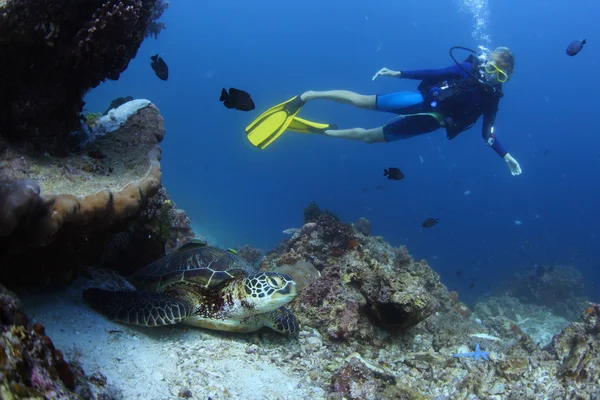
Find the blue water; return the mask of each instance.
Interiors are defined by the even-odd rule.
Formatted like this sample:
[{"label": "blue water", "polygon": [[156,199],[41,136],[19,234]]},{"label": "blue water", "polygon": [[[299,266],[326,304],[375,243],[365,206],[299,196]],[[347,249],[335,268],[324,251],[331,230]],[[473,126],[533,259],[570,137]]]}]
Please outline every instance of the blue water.
[{"label": "blue water", "polygon": [[[600,139],[597,125],[600,55],[600,30],[596,29],[600,3],[592,0],[548,1],[419,0],[411,1],[306,0],[302,2],[260,1],[173,1],[163,17],[166,27],[157,40],[148,38],[119,80],[106,82],[88,94],[86,108],[90,111],[103,111],[113,98],[126,95],[153,100],[165,117],[167,134],[163,144],[163,182],[178,205],[191,216],[195,230],[219,246],[230,247],[248,243],[267,250],[284,237],[283,229],[302,226],[303,210],[311,200],[337,213],[345,222],[365,217],[372,221],[373,232],[395,245],[406,244],[413,257],[427,259],[451,290],[460,290],[461,298],[474,299],[514,272],[522,272],[536,264],[570,264],[580,268],[586,279],[588,295],[599,301],[600,292],[590,284],[600,281],[599,179],[600,175]],[[489,47],[508,46],[517,57],[514,78],[505,85],[495,132],[523,169],[522,176],[512,177],[505,164],[481,139],[481,123],[449,142],[442,131],[400,142],[370,145],[338,139],[288,132],[263,152],[249,145],[243,128],[262,111],[305,90],[346,89],[366,94],[416,89],[417,81],[370,77],[382,67],[404,70],[450,66],[448,48],[456,44],[476,48],[480,43]],[[300,112],[307,119],[337,123],[341,128],[381,126],[394,116],[323,101],[313,101]],[[256,104],[256,110],[247,113],[225,108],[218,100],[222,86],[248,90]],[[150,67],[150,56],[158,52],[170,66],[169,82],[157,80]],[[589,43],[577,57],[567,57],[564,50],[570,41],[587,37]],[[407,177],[401,181],[386,181],[382,169],[392,166],[401,168]],[[421,222],[428,217],[440,217],[440,223],[432,229],[421,229]],[[477,279],[475,288],[468,290],[469,278]]]}]

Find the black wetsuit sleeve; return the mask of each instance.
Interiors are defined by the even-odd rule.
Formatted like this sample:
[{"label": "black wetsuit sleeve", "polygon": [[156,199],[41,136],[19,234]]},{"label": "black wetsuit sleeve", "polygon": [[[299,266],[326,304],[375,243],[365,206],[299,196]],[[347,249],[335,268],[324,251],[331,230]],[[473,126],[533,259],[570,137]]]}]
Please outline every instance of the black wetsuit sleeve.
[{"label": "black wetsuit sleeve", "polygon": [[[412,71],[401,71],[400,78],[421,80],[436,79],[440,79],[440,80],[453,78],[466,77],[467,75],[463,69],[456,65],[453,65],[448,67],[439,69],[414,70]],[[468,62],[464,62],[460,64],[465,70],[470,72],[473,68],[473,64]]]},{"label": "black wetsuit sleeve", "polygon": [[501,145],[497,139],[494,133],[494,125],[499,106],[499,102],[500,98],[496,98],[487,105],[484,110],[483,119],[482,136],[488,145],[499,155],[503,157],[508,153]]}]

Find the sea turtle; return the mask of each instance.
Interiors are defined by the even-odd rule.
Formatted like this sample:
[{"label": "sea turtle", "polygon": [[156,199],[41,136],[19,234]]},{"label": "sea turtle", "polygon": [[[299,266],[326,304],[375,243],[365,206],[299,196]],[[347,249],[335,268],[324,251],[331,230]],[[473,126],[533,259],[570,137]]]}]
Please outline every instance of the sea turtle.
[{"label": "sea turtle", "polygon": [[296,283],[291,276],[275,272],[257,272],[243,259],[230,251],[194,242],[188,242],[172,253],[142,268],[127,279],[138,289],[131,291],[112,291],[96,288],[87,289],[83,293],[84,300],[96,311],[117,322],[150,327],[182,323],[204,328],[235,332],[252,332],[266,326],[281,333],[293,335],[298,333],[298,323],[292,312],[283,305],[293,300],[297,293]]}]

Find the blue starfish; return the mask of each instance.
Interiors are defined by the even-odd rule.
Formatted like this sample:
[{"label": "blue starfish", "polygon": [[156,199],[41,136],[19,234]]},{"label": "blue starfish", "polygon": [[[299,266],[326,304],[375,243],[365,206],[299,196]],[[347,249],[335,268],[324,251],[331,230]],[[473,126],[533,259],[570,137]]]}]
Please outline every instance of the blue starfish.
[{"label": "blue starfish", "polygon": [[476,362],[479,358],[485,359],[483,360],[488,360],[489,351],[482,351],[480,350],[480,346],[477,342],[475,352],[470,352],[458,354],[455,354],[452,356],[457,357],[473,357]]}]

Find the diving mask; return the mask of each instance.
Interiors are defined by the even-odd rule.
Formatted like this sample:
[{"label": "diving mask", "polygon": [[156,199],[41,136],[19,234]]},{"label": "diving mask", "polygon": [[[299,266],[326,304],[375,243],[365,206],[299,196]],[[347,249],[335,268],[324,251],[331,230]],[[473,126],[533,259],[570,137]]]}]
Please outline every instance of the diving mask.
[{"label": "diving mask", "polygon": [[491,77],[495,78],[498,82],[503,83],[507,81],[508,79],[508,74],[504,71],[496,66],[493,62],[487,62],[484,67],[485,72]]}]

